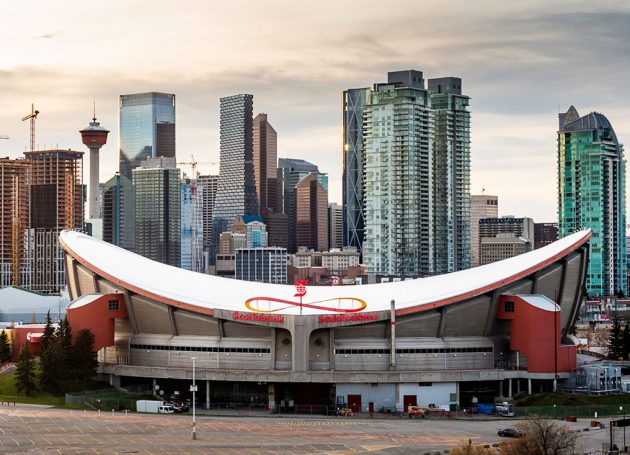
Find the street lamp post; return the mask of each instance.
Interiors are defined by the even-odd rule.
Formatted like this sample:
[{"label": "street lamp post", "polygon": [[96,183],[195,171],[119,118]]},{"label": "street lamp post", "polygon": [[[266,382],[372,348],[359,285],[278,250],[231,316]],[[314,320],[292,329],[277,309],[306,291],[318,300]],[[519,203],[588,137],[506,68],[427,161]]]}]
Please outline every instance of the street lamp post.
[{"label": "street lamp post", "polygon": [[195,380],[195,375],[196,357],[191,357],[192,361],[192,386],[189,388],[192,392],[192,405],[193,409],[192,426],[192,439],[196,441],[196,394],[197,388]]}]

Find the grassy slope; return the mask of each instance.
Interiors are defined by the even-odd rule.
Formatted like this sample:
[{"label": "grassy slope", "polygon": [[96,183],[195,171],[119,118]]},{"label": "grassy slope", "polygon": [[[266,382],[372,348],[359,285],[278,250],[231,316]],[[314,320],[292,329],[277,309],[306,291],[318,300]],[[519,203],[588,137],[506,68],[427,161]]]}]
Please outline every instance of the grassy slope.
[{"label": "grassy slope", "polygon": [[72,381],[66,381],[61,384],[63,394],[55,395],[37,390],[33,392],[31,398],[23,395],[18,395],[15,385],[14,370],[6,373],[0,374],[0,401],[7,401],[21,403],[37,404],[57,406],[63,406],[65,403],[64,393],[69,393],[87,390],[96,390],[109,388],[108,384],[102,382],[87,380],[76,383]]}]

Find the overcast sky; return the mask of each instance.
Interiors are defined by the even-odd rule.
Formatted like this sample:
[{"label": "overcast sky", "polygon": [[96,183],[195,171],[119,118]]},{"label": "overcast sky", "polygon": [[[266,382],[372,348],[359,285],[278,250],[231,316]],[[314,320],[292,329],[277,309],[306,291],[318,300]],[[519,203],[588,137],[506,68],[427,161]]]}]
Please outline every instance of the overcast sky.
[{"label": "overcast sky", "polygon": [[32,101],[41,112],[37,125],[37,144],[84,151],[78,131],[89,123],[94,98],[100,123],[111,130],[109,142],[101,151],[101,181],[106,181],[118,168],[118,95],[158,90],[177,94],[177,156],[186,162],[193,153],[202,172],[218,173],[219,145],[218,98],[238,93],[253,93],[255,113],[266,112],[279,137],[278,156],[308,159],[330,174],[330,200],[341,202],[341,92],[347,88],[362,87],[386,80],[387,71],[413,68],[424,72],[425,77],[461,76],[464,93],[472,97],[472,193],[498,194],[500,213],[534,217],[536,221],[556,221],[556,134],[558,113],[573,103],[582,115],[594,109],[607,115],[621,141],[630,145],[630,2],[622,1],[394,1],[248,1],[138,0],[90,2],[83,0],[2,2],[0,8],[0,133],[11,137],[0,142],[0,156],[18,157],[28,145],[28,124],[19,120],[29,112]]}]

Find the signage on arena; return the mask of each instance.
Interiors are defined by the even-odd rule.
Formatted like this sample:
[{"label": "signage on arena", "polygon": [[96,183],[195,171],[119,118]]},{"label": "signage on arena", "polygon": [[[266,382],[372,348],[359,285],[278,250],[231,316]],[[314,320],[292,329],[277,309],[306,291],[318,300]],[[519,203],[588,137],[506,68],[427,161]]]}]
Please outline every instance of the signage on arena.
[{"label": "signage on arena", "polygon": [[377,314],[336,314],[332,315],[319,315],[318,322],[321,323],[327,323],[350,322],[373,321],[377,321],[379,318]]},{"label": "signage on arena", "polygon": [[284,323],[284,316],[282,315],[269,314],[251,313],[232,312],[231,315],[233,320],[244,321],[264,322],[277,323]]}]

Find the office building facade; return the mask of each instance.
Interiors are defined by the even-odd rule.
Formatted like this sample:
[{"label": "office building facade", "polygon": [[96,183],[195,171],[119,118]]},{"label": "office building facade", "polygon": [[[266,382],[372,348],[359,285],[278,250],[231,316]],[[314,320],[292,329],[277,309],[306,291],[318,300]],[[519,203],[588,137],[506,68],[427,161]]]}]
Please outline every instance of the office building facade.
[{"label": "office building facade", "polygon": [[526,238],[517,236],[512,233],[500,233],[493,237],[482,237],[480,244],[480,265],[484,265],[510,258],[533,250],[533,243]]},{"label": "office building facade", "polygon": [[556,241],[558,238],[558,223],[534,223],[534,234],[535,240],[534,249],[538,249]]},{"label": "office building facade", "polygon": [[626,247],[625,227],[626,223],[625,163],[623,146],[619,141],[609,120],[602,114],[594,112],[581,117],[572,105],[566,113],[559,114],[558,146],[557,162],[558,166],[558,192],[559,238],[564,237],[584,227],[589,227],[594,231],[590,243],[590,259],[586,284],[588,293],[592,296],[612,295],[620,291],[627,295],[628,290],[626,276],[627,262],[625,253]]},{"label": "office building facade", "polygon": [[157,92],[121,95],[119,102],[119,170],[120,174],[132,180],[132,170],[140,166],[141,162],[151,157],[176,157],[175,118],[175,95]]},{"label": "office building facade", "polygon": [[471,243],[471,267],[476,267],[480,265],[479,254],[480,237],[479,234],[479,220],[483,218],[498,218],[498,196],[482,194],[480,195],[471,195],[471,216],[470,221]]},{"label": "office building facade", "polygon": [[286,284],[287,280],[287,252],[285,248],[277,247],[250,247],[236,249],[235,254],[235,279],[241,280],[268,283]]},{"label": "office building facade", "polygon": [[335,248],[339,249],[343,247],[343,207],[336,203],[329,203],[328,208],[328,238],[329,248]]},{"label": "office building facade", "polygon": [[319,181],[317,174],[309,174],[301,179],[296,186],[295,191],[295,242],[298,247],[302,247],[311,248],[320,251],[324,251],[328,249],[328,195],[326,191]]},{"label": "office building facade", "polygon": [[370,274],[400,275],[413,277],[432,274],[434,270],[434,244],[432,115],[429,94],[425,88],[422,73],[417,70],[388,73],[388,83],[376,84],[364,113],[364,154],[365,164],[364,199],[365,233],[363,247],[363,259]]},{"label": "office building facade", "polygon": [[135,225],[135,190],[131,180],[117,172],[118,173],[105,183],[103,194],[103,240],[131,251],[135,251],[136,238]]},{"label": "office building facade", "polygon": [[470,126],[469,97],[462,94],[461,78],[452,77],[428,79],[428,87],[433,115],[433,166],[434,230],[435,273],[440,274],[471,268],[470,251],[471,247],[470,214]]},{"label": "office building facade", "polygon": [[261,113],[256,116],[253,121],[253,153],[254,173],[256,185],[256,191],[261,213],[276,212],[277,208],[277,134],[275,130],[268,121],[267,114]]},{"label": "office building facade", "polygon": [[190,179],[183,179],[180,186],[181,226],[181,268],[198,272],[204,272],[206,267],[206,262],[204,257],[203,242],[203,236],[204,232],[203,227],[203,188]]},{"label": "office building facade", "polygon": [[318,166],[304,160],[288,158],[280,158],[278,164],[278,193],[279,207],[282,212],[288,215],[288,252],[292,253],[296,251],[298,246],[296,242],[296,221],[295,192],[298,182],[304,177],[311,174],[315,175],[321,186],[328,192],[328,175],[319,171]]},{"label": "office building facade", "polygon": [[159,157],[146,159],[139,168],[133,169],[133,183],[135,190],[136,209],[135,214],[136,236],[136,252],[140,255],[159,262],[177,267],[181,265],[180,208],[180,170],[176,168],[175,158],[167,158]]},{"label": "office building facade", "polygon": [[217,244],[221,233],[230,230],[235,218],[241,215],[257,215],[259,211],[256,190],[253,161],[253,95],[241,94],[220,99],[220,169],[217,193],[213,213],[213,245]]},{"label": "office building facade", "polygon": [[518,218],[506,216],[507,217],[495,218],[484,218],[479,220],[479,235],[480,241],[484,238],[489,238],[496,237],[500,234],[512,234],[518,237],[522,237],[528,240],[533,246],[535,243],[535,232],[533,219],[526,217]]}]

